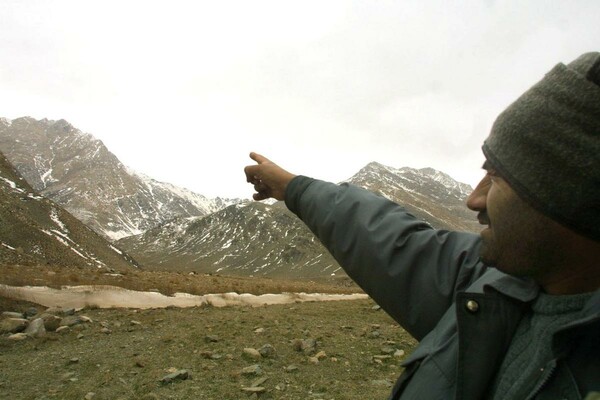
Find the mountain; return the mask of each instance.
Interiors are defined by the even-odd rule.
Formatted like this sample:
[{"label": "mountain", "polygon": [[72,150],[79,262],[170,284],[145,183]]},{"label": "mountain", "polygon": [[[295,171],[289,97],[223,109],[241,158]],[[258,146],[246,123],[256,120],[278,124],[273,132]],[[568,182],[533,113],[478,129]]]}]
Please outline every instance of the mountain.
[{"label": "mountain", "polygon": [[123,251],[110,243],[82,223],[54,202],[39,195],[18,173],[0,152],[0,265],[43,265],[108,268],[122,271],[137,267],[137,263]]},{"label": "mountain", "polygon": [[465,203],[468,195],[472,190],[471,186],[456,181],[446,174],[431,168],[415,169],[406,167],[398,169],[373,162],[365,166],[356,174],[346,181],[374,192],[404,206],[409,212],[438,229],[478,232],[482,229],[476,219],[475,213],[467,208]]},{"label": "mountain", "polygon": [[234,205],[204,217],[174,220],[148,231],[141,235],[124,238],[116,242],[121,247],[129,250],[149,269],[166,269],[212,273],[293,278],[311,278],[345,276],[336,262],[304,224],[281,203],[271,205],[259,202]]},{"label": "mountain", "polygon": [[39,120],[25,117],[12,120],[0,119],[0,150],[34,189],[62,206],[76,217],[109,240],[113,240],[140,233],[174,218],[206,215],[241,200],[212,199],[166,183],[162,183],[130,171],[98,140],[91,135],[80,131],[64,120],[54,121],[45,119]]},{"label": "mountain", "polygon": [[[245,275],[255,275],[317,279],[346,276],[337,263],[299,219],[286,209],[282,202],[271,205],[256,202],[250,204],[231,206],[205,217],[175,220],[139,235],[125,238],[116,243],[131,253],[148,268]],[[455,181],[447,175],[429,168],[418,170],[408,168],[396,169],[371,162],[347,182],[366,188],[403,205],[415,215],[438,228],[473,231],[479,229],[473,212],[467,209],[464,202],[471,190],[470,186]]]}]

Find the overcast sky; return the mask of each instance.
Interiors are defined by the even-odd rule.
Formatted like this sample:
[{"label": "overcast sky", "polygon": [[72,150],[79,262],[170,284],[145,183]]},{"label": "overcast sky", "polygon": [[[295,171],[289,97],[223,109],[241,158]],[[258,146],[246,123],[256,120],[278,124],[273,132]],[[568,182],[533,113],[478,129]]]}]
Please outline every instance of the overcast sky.
[{"label": "overcast sky", "polygon": [[242,173],[250,151],[261,152],[292,172],[334,181],[346,180],[371,160],[395,167],[433,167],[473,186],[481,176],[481,146],[497,114],[558,62],[568,62],[586,51],[600,51],[600,0],[542,1],[430,1],[325,1],[116,1],[0,0],[0,116],[12,119],[23,116],[65,120],[99,139],[126,165],[153,178],[189,188],[207,196],[250,197],[252,192]]}]

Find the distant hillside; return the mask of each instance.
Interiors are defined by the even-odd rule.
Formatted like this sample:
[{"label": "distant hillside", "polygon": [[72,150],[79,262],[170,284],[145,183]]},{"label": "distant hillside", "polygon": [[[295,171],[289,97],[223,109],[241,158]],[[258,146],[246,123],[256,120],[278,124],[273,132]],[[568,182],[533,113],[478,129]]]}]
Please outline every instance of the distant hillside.
[{"label": "distant hillside", "polygon": [[0,265],[44,265],[82,267],[104,267],[122,271],[137,267],[137,263],[122,250],[108,242],[58,205],[38,194],[14,169],[4,156],[0,152]]},{"label": "distant hillside", "polygon": [[131,172],[98,140],[91,135],[80,131],[66,121],[37,120],[27,117],[11,120],[0,118],[0,150],[34,189],[62,206],[97,232],[112,240],[140,233],[176,217],[203,216],[241,200],[210,199],[196,193]]}]

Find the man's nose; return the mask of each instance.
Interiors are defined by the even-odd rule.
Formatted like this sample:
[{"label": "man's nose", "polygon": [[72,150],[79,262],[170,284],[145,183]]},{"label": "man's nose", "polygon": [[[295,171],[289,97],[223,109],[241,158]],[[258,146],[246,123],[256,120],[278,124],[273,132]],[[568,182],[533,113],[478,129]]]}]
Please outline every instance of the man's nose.
[{"label": "man's nose", "polygon": [[479,183],[475,189],[471,193],[468,197],[466,203],[467,207],[472,210],[480,212],[486,209],[487,196],[491,182],[490,178],[486,175]]}]

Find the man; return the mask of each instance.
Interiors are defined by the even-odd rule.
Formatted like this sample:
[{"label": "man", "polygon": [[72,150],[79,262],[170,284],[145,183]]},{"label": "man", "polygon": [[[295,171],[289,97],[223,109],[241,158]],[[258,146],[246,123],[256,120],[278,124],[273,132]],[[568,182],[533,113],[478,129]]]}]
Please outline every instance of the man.
[{"label": "man", "polygon": [[284,202],[312,230],[354,280],[420,343],[403,364],[405,369],[392,391],[390,399],[579,399],[600,390],[600,53],[586,53],[568,65],[559,64],[499,116],[483,146],[485,176],[467,200],[468,207],[477,212],[480,223],[486,227],[479,235],[435,230],[404,211],[403,207],[351,185],[337,185],[291,174],[255,152],[250,157],[258,163],[245,168],[247,180],[255,186],[255,201],[273,197]]}]

